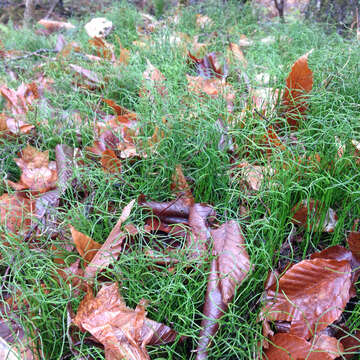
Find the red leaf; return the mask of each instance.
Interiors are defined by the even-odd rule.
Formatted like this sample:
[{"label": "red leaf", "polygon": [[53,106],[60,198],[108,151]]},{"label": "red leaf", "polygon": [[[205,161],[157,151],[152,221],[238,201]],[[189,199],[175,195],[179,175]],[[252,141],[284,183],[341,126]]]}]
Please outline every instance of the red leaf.
[{"label": "red leaf", "polygon": [[308,106],[306,100],[305,95],[311,91],[313,86],[313,74],[308,65],[308,55],[312,52],[310,51],[298,59],[293,65],[290,73],[286,81],[286,87],[283,99],[283,110],[290,126],[297,128],[299,122],[306,111]]}]

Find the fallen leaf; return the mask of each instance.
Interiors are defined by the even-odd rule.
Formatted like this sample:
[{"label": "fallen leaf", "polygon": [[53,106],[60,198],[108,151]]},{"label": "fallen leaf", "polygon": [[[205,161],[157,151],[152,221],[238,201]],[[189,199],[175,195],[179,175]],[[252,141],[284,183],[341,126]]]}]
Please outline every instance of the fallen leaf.
[{"label": "fallen leaf", "polygon": [[172,179],[173,181],[171,185],[171,189],[177,196],[181,196],[181,198],[182,202],[189,206],[193,205],[195,202],[191,189],[183,173],[181,164],[177,164],[175,168],[175,172],[173,175]]},{"label": "fallen leaf", "polygon": [[[71,64],[69,64],[69,67],[85,81],[84,85],[91,90],[99,87],[99,85],[104,81],[94,72],[77,65]],[[78,86],[82,86],[81,82]]]},{"label": "fallen leaf", "polygon": [[245,182],[250,189],[255,191],[259,191],[264,181],[264,177],[270,177],[274,175],[275,171],[267,166],[261,166],[249,164],[247,161],[243,161],[236,165],[236,167],[241,169],[241,180]]},{"label": "fallen leaf", "polygon": [[117,174],[121,173],[121,162],[119,158],[118,158],[113,150],[108,149],[104,151],[103,151],[101,155],[101,164],[104,170],[109,173],[113,174]]},{"label": "fallen leaf", "polygon": [[73,241],[75,245],[78,252],[84,260],[86,264],[90,263],[95,256],[98,250],[100,249],[102,245],[96,242],[92,239],[86,235],[78,231],[72,226],[70,226]]},{"label": "fallen leaf", "polygon": [[323,232],[333,232],[337,223],[338,218],[334,210],[330,208],[326,212],[323,223],[321,229],[319,228],[322,215],[324,211],[324,205],[317,201],[310,199],[308,203],[306,200],[304,200],[295,205],[291,211],[292,215],[291,221],[295,224],[306,227],[309,224],[310,229],[317,231],[321,230]]},{"label": "fallen leaf", "polygon": [[4,237],[6,233],[12,237],[23,237],[26,232],[30,230],[32,223],[32,219],[35,212],[35,206],[34,201],[24,197],[20,194],[16,193],[12,195],[6,193],[0,196],[0,223],[4,226],[5,230],[1,235],[1,237]]},{"label": "fallen leaf", "polygon": [[151,64],[149,60],[147,60],[147,67],[143,73],[144,86],[142,90],[140,92],[140,96],[144,96],[145,94],[150,95],[151,95],[150,90],[150,88],[155,88],[155,89],[160,96],[167,96],[168,92],[165,86],[165,82],[166,78],[164,76],[155,66]]},{"label": "fallen leaf", "polygon": [[298,336],[307,339],[324,329],[338,319],[350,298],[351,276],[351,269],[349,261],[345,260],[341,261],[318,258],[319,259],[304,260],[294,265],[279,279],[278,284],[275,284],[267,290],[267,302],[261,313],[264,319],[276,321],[286,321],[291,323],[290,334]]},{"label": "fallen leaf", "polygon": [[232,220],[222,225],[217,229],[211,231],[214,246],[213,251],[215,258],[212,260],[203,312],[204,316],[201,325],[200,337],[197,349],[197,360],[206,359],[208,355],[208,348],[219,326],[218,322],[226,310],[235,293],[235,289],[244,279],[247,275],[250,269],[250,261],[245,246],[245,242],[238,223]]},{"label": "fallen leaf", "polygon": [[209,79],[214,77],[221,78],[226,78],[228,71],[228,67],[226,62],[222,68],[219,63],[218,58],[219,54],[214,52],[210,53],[206,55],[201,59],[197,58],[188,51],[188,56],[190,60],[195,66],[196,70],[199,75],[205,79]]},{"label": "fallen leaf", "polygon": [[66,30],[76,29],[74,28],[76,27],[72,24],[68,22],[65,22],[47,19],[42,19],[38,21],[38,24],[42,26],[46,29],[46,35],[49,35],[53,33],[54,32],[65,29]]},{"label": "fallen leaf", "polygon": [[308,106],[306,99],[306,95],[312,90],[313,84],[313,74],[308,65],[308,57],[311,51],[300,57],[295,63],[294,63],[286,81],[286,87],[282,102],[283,112],[290,126],[296,129],[298,126],[300,121],[307,110]]},{"label": "fallen leaf", "polygon": [[46,192],[55,188],[56,187],[57,177],[56,163],[53,161],[49,161],[49,151],[41,152],[29,145],[21,152],[21,157],[13,159],[21,170],[21,174],[19,182],[16,183],[8,180],[8,184],[14,189],[19,191],[27,189],[31,190],[33,194]]},{"label": "fallen leaf", "polygon": [[348,360],[352,359],[355,355],[359,354],[360,350],[360,330],[354,331],[354,333],[350,332],[349,329],[344,326],[343,326],[339,328],[338,327],[334,336],[340,341],[344,349],[342,356],[342,358],[344,358]]},{"label": "fallen leaf", "polygon": [[229,46],[230,53],[233,57],[237,64],[242,66],[244,68],[248,67],[247,66],[247,62],[243,53],[239,45],[235,43],[230,43]]},{"label": "fallen leaf", "polygon": [[123,248],[123,241],[126,237],[126,232],[121,229],[122,225],[127,219],[130,215],[132,209],[135,203],[135,200],[131,200],[129,204],[125,206],[119,219],[117,223],[110,233],[108,237],[102,246],[101,246],[85,269],[85,276],[88,280],[94,278],[97,272],[100,271],[114,261],[118,257],[121,252]]},{"label": "fallen leaf", "polygon": [[322,334],[316,341],[312,343],[298,336],[286,333],[278,333],[270,338],[270,344],[269,349],[265,350],[263,360],[300,360],[304,359],[313,360],[332,360],[339,356],[342,352],[343,348],[336,338],[330,337]]},{"label": "fallen leaf", "polygon": [[146,349],[146,345],[159,345],[174,341],[177,336],[176,332],[165,325],[146,318],[145,304],[142,300],[135,310],[128,308],[125,303],[119,292],[117,283],[109,285],[103,285],[95,298],[90,290],[81,303],[75,318],[73,321],[82,331],[89,331],[105,348],[105,356],[107,360],[149,360],[150,358]]}]

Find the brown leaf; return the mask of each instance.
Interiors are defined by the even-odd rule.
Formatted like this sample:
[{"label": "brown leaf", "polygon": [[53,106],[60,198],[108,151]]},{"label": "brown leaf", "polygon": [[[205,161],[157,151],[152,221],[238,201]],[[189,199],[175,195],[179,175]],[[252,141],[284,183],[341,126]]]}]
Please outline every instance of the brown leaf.
[{"label": "brown leaf", "polygon": [[9,185],[11,186],[16,190],[21,190],[28,189],[32,191],[32,193],[43,193],[56,187],[57,178],[56,163],[52,161],[49,163],[49,151],[41,152],[29,145],[21,152],[21,157],[13,159],[22,171],[20,181],[16,183],[8,180]]},{"label": "brown leaf", "polygon": [[122,225],[130,215],[132,209],[135,203],[135,200],[131,200],[129,204],[125,206],[119,219],[117,223],[110,233],[104,244],[98,250],[88,265],[85,270],[85,277],[89,279],[94,278],[97,272],[101,270],[107,266],[111,263],[118,257],[121,252],[123,248],[122,244],[124,239],[126,238],[126,232],[122,231],[121,228]]},{"label": "brown leaf", "polygon": [[248,67],[247,66],[247,62],[243,53],[239,45],[235,43],[230,43],[229,45],[229,49],[234,58],[237,62],[239,64],[244,68]]},{"label": "brown leaf", "polygon": [[308,107],[305,96],[312,90],[313,84],[313,74],[308,65],[308,55],[312,52],[310,51],[298,59],[293,65],[290,73],[286,81],[286,87],[283,99],[283,110],[290,127],[297,128],[301,119]]},{"label": "brown leaf", "polygon": [[113,174],[117,174],[121,173],[121,160],[118,158],[113,150],[107,149],[101,155],[101,164],[103,168],[105,171]]},{"label": "brown leaf", "polygon": [[72,226],[70,226],[70,228],[73,240],[77,250],[81,256],[84,260],[86,264],[90,263],[102,245],[96,242],[92,239],[84,234],[78,231]]},{"label": "brown leaf", "polygon": [[208,219],[210,217],[214,217],[215,213],[214,209],[210,205],[197,203],[190,207],[189,218],[189,224],[191,228],[191,232],[187,233],[186,244],[186,248],[188,252],[190,258],[195,258],[202,257],[207,255],[207,250],[209,243],[210,235],[210,231]]},{"label": "brown leaf", "polygon": [[197,350],[197,360],[206,359],[208,351],[207,349],[219,327],[218,320],[222,317],[234,295],[235,289],[244,279],[247,275],[250,269],[250,261],[244,245],[244,240],[238,223],[232,220],[224,224],[215,230],[211,230],[214,246],[213,250],[216,257],[212,260],[203,312],[204,316],[201,325],[200,338]]},{"label": "brown leaf", "polygon": [[[165,86],[165,82],[166,78],[164,76],[155,66],[151,64],[149,60],[147,60],[147,67],[143,74],[144,83],[145,83],[150,87],[154,87],[160,96],[167,96],[168,92]],[[145,88],[147,87],[144,87],[140,92],[140,96],[144,96],[144,94],[150,95],[150,91]]]},{"label": "brown leaf", "polygon": [[241,229],[236,221],[232,220],[223,224],[217,229],[211,231],[214,244],[214,250],[216,257],[217,267],[220,283],[220,287],[223,301],[227,304],[230,302],[233,297],[236,286],[242,282],[247,275],[250,269],[250,261],[245,246],[245,241],[241,233]]},{"label": "brown leaf", "polygon": [[349,233],[347,240],[348,245],[350,250],[357,260],[359,263],[360,261],[360,232],[354,231],[353,231]]},{"label": "brown leaf", "polygon": [[343,351],[342,357],[348,360],[353,358],[356,355],[360,353],[360,330],[355,331],[352,335],[348,328],[344,327],[339,327],[341,328],[338,328],[334,336],[339,340],[344,348],[344,353]]},{"label": "brown leaf", "polygon": [[286,333],[278,333],[270,338],[270,344],[269,349],[265,350],[263,360],[301,360],[305,359],[312,360],[332,360],[339,356],[343,349],[336,339],[322,334],[314,343],[306,341],[306,340],[298,336]]},{"label": "brown leaf", "polygon": [[74,322],[82,331],[87,330],[100,342],[105,346],[105,356],[107,360],[149,360],[150,358],[146,349],[146,345],[152,345],[163,344],[174,341],[177,336],[176,332],[165,325],[146,318],[145,306],[143,301],[133,310],[127,307],[123,299],[118,291],[118,285],[115,283],[111,285],[103,285],[95,298],[90,291],[81,303],[75,318]]},{"label": "brown leaf", "polygon": [[340,316],[350,297],[351,275],[351,269],[349,261],[345,260],[341,261],[318,258],[320,259],[304,260],[292,266],[280,279],[278,283],[270,287],[267,291],[267,302],[262,311],[262,317],[271,320],[287,321],[291,323],[290,333],[307,339],[311,337],[334,322]]},{"label": "brown leaf", "polygon": [[190,60],[195,66],[197,72],[202,78],[206,79],[215,78],[213,77],[221,78],[225,78],[228,72],[227,63],[223,67],[219,66],[217,58],[219,54],[213,52],[206,55],[201,59],[197,58],[188,51],[188,56]]},{"label": "brown leaf", "polygon": [[337,223],[337,216],[334,210],[330,208],[327,210],[322,227],[322,229],[319,228],[322,215],[324,211],[324,205],[317,200],[310,199],[308,203],[304,200],[295,205],[291,211],[293,215],[291,220],[294,224],[299,225],[306,227],[309,222],[310,229],[317,231],[321,230],[323,232],[333,232],[335,227]]},{"label": "brown leaf", "polygon": [[99,87],[97,86],[102,83],[103,80],[95,73],[94,72],[77,65],[71,64],[69,65],[71,69],[87,82],[87,85],[95,87]]},{"label": "brown leaf", "polygon": [[159,217],[160,220],[168,224],[181,223],[188,224],[188,220],[190,211],[190,207],[185,204],[180,200],[170,201],[172,202],[166,202],[146,201],[145,196],[140,196],[138,200],[139,205],[146,208],[150,209],[155,216]]},{"label": "brown leaf", "polygon": [[171,189],[177,196],[181,196],[181,200],[185,205],[190,206],[194,204],[195,202],[191,189],[183,173],[183,172],[181,164],[177,164],[175,168],[175,172],[173,175],[172,179],[173,181],[171,185]]},{"label": "brown leaf", "polygon": [[68,30],[75,29],[75,27],[73,24],[66,22],[52,20],[46,19],[42,19],[38,21],[38,24],[42,25],[47,31],[47,33],[45,34],[49,35],[53,33],[54,32],[64,29]]},{"label": "brown leaf", "polygon": [[[13,196],[6,193],[0,196],[0,223],[6,228],[6,233],[12,236],[17,236],[23,237],[26,232],[31,229],[32,222],[32,218],[35,212],[35,206],[34,201],[21,196],[21,194],[15,193]],[[2,238],[5,234],[4,233],[0,235]]]}]

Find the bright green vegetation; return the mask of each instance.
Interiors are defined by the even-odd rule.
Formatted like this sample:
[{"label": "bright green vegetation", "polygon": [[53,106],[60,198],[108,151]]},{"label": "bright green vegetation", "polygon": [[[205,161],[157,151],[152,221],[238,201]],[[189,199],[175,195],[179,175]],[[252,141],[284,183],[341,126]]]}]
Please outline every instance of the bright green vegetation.
[{"label": "bright green vegetation", "polygon": [[[82,193],[76,187],[68,189],[62,196],[57,225],[62,235],[54,239],[45,233],[38,240],[40,245],[32,248],[25,242],[14,243],[13,239],[4,234],[13,247],[1,246],[0,271],[8,275],[2,280],[2,296],[12,293],[19,306],[18,316],[23,327],[39,346],[45,359],[75,359],[86,358],[103,359],[103,352],[82,339],[86,336],[79,333],[78,357],[70,352],[67,334],[67,304],[75,310],[81,299],[56,274],[56,266],[48,249],[50,243],[58,247],[71,240],[69,224],[99,242],[104,242],[124,206],[132,199],[144,194],[150,199],[164,201],[175,198],[170,189],[171,177],[177,164],[182,164],[185,175],[193,180],[193,193],[197,202],[207,202],[215,207],[220,223],[234,218],[241,224],[254,268],[246,280],[238,289],[214,341],[209,359],[251,359],[255,357],[261,337],[261,324],[256,321],[260,309],[263,284],[269,270],[276,267],[278,263],[302,259],[312,252],[334,244],[345,245],[346,233],[360,214],[360,173],[353,154],[351,139],[360,140],[360,47],[354,36],[347,40],[335,34],[325,34],[320,27],[293,20],[281,25],[277,20],[261,22],[249,7],[241,8],[236,0],[225,5],[202,4],[200,8],[184,8],[178,24],[172,22],[152,33],[148,47],[135,46],[132,41],[140,39],[135,27],[142,21],[136,9],[124,3],[105,15],[115,24],[115,30],[106,40],[118,47],[117,37],[131,53],[128,67],[113,67],[110,62],[95,64],[73,52],[68,59],[55,60],[33,57],[9,63],[9,68],[18,73],[19,81],[13,81],[0,63],[0,83],[16,89],[21,82],[30,83],[39,70],[33,70],[35,63],[42,64],[41,73],[54,80],[54,91],[45,93],[46,102],[28,115],[28,121],[36,125],[36,136],[23,135],[14,139],[0,138],[0,178],[17,181],[21,173],[13,160],[28,143],[42,151],[49,150],[53,161],[55,145],[62,143],[83,149],[93,144],[95,111],[99,107],[110,114],[112,110],[101,102],[101,98],[111,99],[137,113],[143,130],[140,140],[144,145],[157,126],[165,134],[147,158],[123,160],[121,177],[115,177],[103,172],[99,163],[87,160],[87,167],[74,169],[74,176]],[[225,100],[206,97],[200,100],[188,91],[186,74],[195,75],[187,63],[182,49],[168,40],[177,31],[192,37],[200,34],[199,41],[208,43],[207,50],[226,53],[228,41],[237,43],[243,33],[254,43],[243,50],[249,66],[245,70],[252,88],[259,86],[254,77],[261,72],[270,74],[270,86],[282,89],[293,62],[314,47],[308,63],[314,74],[314,87],[310,98],[308,115],[295,134],[297,141],[293,145],[289,139],[290,131],[286,127],[282,135],[287,149],[275,148],[269,158],[261,143],[269,124],[252,111],[247,112],[244,125],[231,123],[228,130],[236,145],[234,154],[218,147],[221,134],[217,121],[220,116],[226,123],[228,119]],[[122,255],[114,267],[105,271],[109,281],[119,281],[128,306],[133,307],[143,298],[149,299],[148,317],[170,325],[180,334],[189,337],[186,341],[148,349],[152,359],[191,359],[197,344],[208,271],[208,264],[188,267],[185,260],[176,265],[173,274],[160,267],[158,271],[141,249],[145,246],[145,233],[141,230],[147,212],[136,207],[128,221],[140,229],[141,235],[133,252]],[[318,199],[336,211],[340,220],[333,234],[323,234],[301,229],[303,240],[284,256],[279,250],[293,227],[289,220],[290,210],[299,200]],[[250,192],[241,185],[238,177],[231,177],[231,166],[244,159],[256,165],[268,165],[277,171],[273,178],[264,182],[260,192]],[[53,49],[58,35],[38,36],[31,30],[14,31],[10,26],[7,34],[0,32],[5,49],[32,51],[43,48]],[[164,74],[169,96],[161,97],[154,90],[154,101],[138,96],[147,59]],[[81,65],[108,79],[102,90],[93,92],[75,88],[69,63]],[[83,52],[92,53],[83,26],[90,18],[73,21],[77,28],[63,35],[67,40],[78,42]],[[242,112],[246,97],[244,84],[238,81],[236,66],[232,63],[228,81],[237,91],[234,114]],[[307,168],[293,159],[300,155],[311,156],[320,155],[320,165]],[[204,29],[197,28],[195,15],[201,11],[212,19],[214,23]],[[350,329],[359,328],[360,306],[356,304],[347,323]],[[347,147],[342,158],[337,157],[336,135]],[[86,122],[79,130],[72,118],[76,110]],[[78,258],[76,251],[65,255],[66,264],[71,264]],[[281,120],[275,113],[267,113],[269,123]],[[0,194],[13,191],[0,181]],[[239,211],[241,204],[249,209],[248,215],[241,215]],[[260,40],[270,36],[276,41],[269,44]],[[0,98],[0,112],[6,103]],[[323,83],[331,77],[328,87]],[[217,36],[209,37],[216,30]]]}]

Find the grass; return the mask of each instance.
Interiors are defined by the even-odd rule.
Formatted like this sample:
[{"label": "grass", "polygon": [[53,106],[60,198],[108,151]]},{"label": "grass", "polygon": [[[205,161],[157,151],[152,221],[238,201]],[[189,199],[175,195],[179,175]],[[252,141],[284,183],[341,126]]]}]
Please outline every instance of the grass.
[{"label": "grass", "polygon": [[[360,217],[360,171],[351,151],[351,139],[360,140],[359,42],[339,37],[336,33],[326,34],[320,26],[293,19],[283,25],[277,21],[261,22],[248,6],[240,8],[237,1],[222,5],[209,1],[197,8],[184,8],[178,24],[173,23],[152,33],[148,47],[139,47],[132,43],[140,38],[135,28],[142,22],[136,9],[123,2],[105,16],[114,22],[115,31],[106,39],[118,49],[117,36],[123,46],[132,52],[128,67],[113,67],[110,63],[92,64],[73,52],[68,59],[50,60],[33,57],[9,63],[9,67],[20,76],[18,80],[12,80],[5,68],[0,65],[0,82],[15,89],[21,82],[30,83],[36,75],[35,64],[42,64],[41,73],[54,80],[54,90],[45,94],[46,101],[28,114],[28,120],[36,125],[36,135],[23,135],[12,139],[0,137],[0,177],[16,181],[21,174],[13,159],[27,143],[43,151],[48,150],[53,161],[55,145],[64,143],[83,150],[94,141],[93,125],[98,105],[109,114],[111,109],[100,103],[103,96],[136,112],[141,122],[143,144],[157,126],[164,134],[153,152],[149,152],[147,158],[123,161],[121,179],[105,174],[98,164],[85,159],[86,167],[74,169],[73,177],[79,187],[70,187],[62,196],[60,208],[54,210],[58,218],[56,226],[63,236],[54,237],[45,232],[38,238],[36,247],[14,239],[3,229],[3,236],[12,246],[0,245],[3,301],[11,294],[19,308],[11,316],[16,316],[44,359],[104,359],[103,351],[96,348],[79,333],[78,357],[71,353],[67,333],[67,310],[69,304],[76,311],[80,299],[58,275],[49,243],[61,247],[66,242],[71,243],[69,224],[99,242],[104,242],[117,220],[122,208],[132,199],[144,194],[150,199],[165,201],[174,197],[170,189],[171,177],[177,164],[182,164],[185,175],[192,179],[193,193],[197,202],[207,202],[215,207],[220,223],[234,218],[241,224],[254,270],[238,289],[214,341],[209,359],[254,359],[261,336],[261,325],[256,321],[260,308],[264,281],[269,271],[282,262],[302,259],[312,252],[330,245],[345,244],[346,232],[350,230],[355,219]],[[218,147],[221,134],[217,122],[218,118],[226,116],[226,104],[222,99],[198,98],[189,93],[185,74],[192,74],[180,47],[169,41],[173,32],[182,32],[191,37],[199,34],[199,42],[208,42],[207,51],[226,52],[227,41],[237,42],[242,33],[255,42],[244,50],[248,65],[246,71],[252,87],[259,87],[255,75],[268,72],[273,88],[284,88],[286,76],[297,58],[313,48],[309,61],[314,77],[314,87],[309,100],[309,112],[296,133],[297,142],[284,150],[276,149],[268,159],[261,144],[268,123],[251,111],[247,112],[245,125],[233,124],[228,129],[236,145],[235,164],[247,155],[247,162],[272,166],[277,174],[264,183],[259,192],[248,192],[241,184],[238,177],[231,177],[234,155]],[[134,308],[141,298],[149,299],[148,316],[152,319],[169,324],[180,334],[189,337],[186,341],[149,349],[151,359],[192,359],[197,344],[209,264],[191,266],[190,272],[186,260],[182,259],[172,274],[150,262],[143,252],[149,237],[142,229],[146,213],[137,207],[129,219],[141,232],[134,251],[122,255],[114,266],[105,273],[109,281],[119,281],[127,305]],[[299,200],[317,199],[336,210],[339,221],[333,234],[323,234],[306,229],[297,229],[304,240],[287,254],[280,252],[281,245],[287,238],[292,228],[289,218],[291,209]],[[2,41],[5,49],[32,51],[43,48],[54,48],[57,35],[39,36],[32,30],[15,30],[10,26]],[[154,102],[138,96],[147,59],[166,76],[168,96],[162,97],[154,93]],[[74,88],[69,63],[77,64],[101,74],[107,81],[101,91],[90,92]],[[65,34],[66,40],[78,42],[84,52],[91,52],[83,26],[91,17],[73,21],[77,28]],[[244,108],[243,85],[238,81],[233,63],[230,68],[229,81],[238,91],[234,112],[235,116]],[[360,306],[356,297],[354,308],[349,312],[347,324],[351,330],[359,328]],[[318,166],[299,165],[293,158],[304,153],[307,157],[319,154],[321,161]],[[196,26],[195,13],[207,14],[214,22],[203,31]],[[348,146],[343,158],[337,158],[336,135]],[[64,261],[69,265],[77,258],[76,251],[64,254]],[[71,117],[77,111],[85,121],[79,129]],[[14,191],[0,182],[0,194]],[[275,113],[269,113],[267,118],[272,122],[280,120]],[[241,204],[249,209],[245,217],[239,211]],[[276,41],[269,44],[260,40],[270,36]],[[0,99],[0,112],[6,103]],[[326,88],[324,81],[330,77],[331,81]],[[287,138],[290,134],[287,128],[283,135]]]}]

